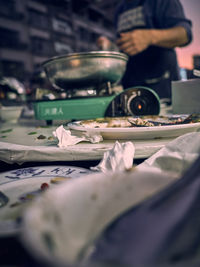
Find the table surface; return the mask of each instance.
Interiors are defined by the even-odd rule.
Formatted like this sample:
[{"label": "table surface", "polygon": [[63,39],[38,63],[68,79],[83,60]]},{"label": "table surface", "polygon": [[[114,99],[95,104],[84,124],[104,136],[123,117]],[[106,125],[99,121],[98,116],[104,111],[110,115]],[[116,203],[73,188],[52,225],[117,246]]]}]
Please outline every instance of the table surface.
[{"label": "table surface", "polygon": [[[47,127],[45,122],[35,121],[32,117],[31,119],[23,119],[16,123],[0,123],[0,172],[16,168],[39,165],[56,165],[65,164],[89,168],[91,166],[95,166],[97,162],[101,159],[104,153],[109,149],[111,149],[115,141],[113,140],[104,140],[103,142],[96,144],[92,144],[84,142],[71,146],[67,149],[60,149],[55,141],[48,140],[48,137],[52,136],[52,132],[60,125],[58,124]],[[32,266],[45,267],[46,265],[32,258],[18,237],[19,236],[0,238],[0,265],[16,267],[23,266],[31,267]],[[170,138],[166,139],[142,140],[132,140],[135,146],[135,161],[140,162],[152,155],[175,138]],[[47,138],[39,140],[36,137],[42,135]],[[120,140],[120,142],[124,142],[126,140]]]},{"label": "table surface", "polygon": [[[33,166],[56,165],[69,165],[89,168],[97,165],[107,150],[113,147],[115,140],[105,140],[100,143],[94,144],[83,142],[77,144],[66,149],[61,149],[57,146],[57,142],[48,139],[48,137],[52,136],[52,132],[63,122],[59,122],[47,127],[45,121],[37,121],[32,118],[30,119],[21,119],[16,123],[4,123],[0,122],[0,172]],[[46,266],[32,257],[21,242],[17,235],[9,237],[0,238],[0,265],[3,264],[14,267],[29,266]],[[149,157],[171,140],[172,139],[162,139],[158,140],[138,140],[132,141],[135,146],[135,164],[139,164],[145,158]],[[47,137],[44,139],[36,139],[40,135]],[[121,143],[128,140],[120,140]],[[13,257],[9,257],[11,253]]]},{"label": "table surface", "polygon": [[[0,161],[3,161],[7,163],[11,163],[38,162],[70,161],[99,160],[101,159],[106,151],[112,148],[116,140],[104,140],[100,143],[92,144],[88,142],[82,142],[64,149],[59,148],[57,144],[59,142],[52,138],[53,132],[59,125],[47,126],[43,122],[32,120],[21,120],[17,123],[0,123]],[[174,138],[162,138],[164,139],[140,140],[130,140],[135,146],[135,159],[142,159],[147,158],[156,152]],[[38,136],[42,136],[44,139],[38,139]],[[125,142],[128,140],[118,140],[121,142]]]}]

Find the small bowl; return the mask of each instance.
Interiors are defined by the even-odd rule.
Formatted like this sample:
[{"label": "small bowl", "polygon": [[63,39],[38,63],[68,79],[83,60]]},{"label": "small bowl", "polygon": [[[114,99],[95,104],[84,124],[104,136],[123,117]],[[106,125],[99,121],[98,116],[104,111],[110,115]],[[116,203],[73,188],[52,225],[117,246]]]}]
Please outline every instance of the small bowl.
[{"label": "small bowl", "polygon": [[1,106],[0,109],[0,120],[7,122],[17,122],[20,117],[23,107],[21,106]]}]

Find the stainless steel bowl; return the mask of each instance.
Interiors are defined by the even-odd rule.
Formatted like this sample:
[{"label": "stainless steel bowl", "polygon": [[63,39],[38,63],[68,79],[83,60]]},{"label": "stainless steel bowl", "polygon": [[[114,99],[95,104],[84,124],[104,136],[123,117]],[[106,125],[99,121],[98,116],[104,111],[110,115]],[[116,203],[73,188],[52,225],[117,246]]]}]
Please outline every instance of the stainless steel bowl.
[{"label": "stainless steel bowl", "polygon": [[107,51],[91,51],[93,52],[74,53],[56,57],[52,58],[47,61],[43,63],[43,67],[48,78],[51,83],[55,88],[60,89],[68,90],[73,89],[80,89],[88,87],[95,87],[105,83],[110,82],[111,84],[119,82],[125,72],[128,56],[124,54],[119,52]]}]

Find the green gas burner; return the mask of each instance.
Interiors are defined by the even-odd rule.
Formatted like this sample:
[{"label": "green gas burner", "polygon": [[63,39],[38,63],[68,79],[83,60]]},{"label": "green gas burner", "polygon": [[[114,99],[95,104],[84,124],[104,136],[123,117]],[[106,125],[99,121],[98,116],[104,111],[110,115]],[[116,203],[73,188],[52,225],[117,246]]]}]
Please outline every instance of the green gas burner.
[{"label": "green gas burner", "polygon": [[[74,53],[52,58],[43,63],[43,67],[47,77],[52,85],[57,91],[66,93],[66,99],[55,99],[51,100],[41,99],[34,102],[34,109],[36,119],[50,122],[54,120],[76,120],[93,119],[108,116],[112,117],[116,116],[143,115],[158,115],[160,111],[160,101],[158,96],[154,91],[149,88],[143,87],[135,87],[120,91],[116,90],[121,79],[125,71],[128,58],[126,54],[110,51],[96,51],[85,53]],[[81,94],[74,95],[74,92],[79,92],[84,90],[86,94]],[[93,95],[87,94],[92,89],[96,93]]]}]

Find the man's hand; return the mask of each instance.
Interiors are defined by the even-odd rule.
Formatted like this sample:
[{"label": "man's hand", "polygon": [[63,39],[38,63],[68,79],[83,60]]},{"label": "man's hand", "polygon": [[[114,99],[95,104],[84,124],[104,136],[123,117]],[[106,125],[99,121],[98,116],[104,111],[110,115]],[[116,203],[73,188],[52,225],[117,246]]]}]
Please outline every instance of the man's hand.
[{"label": "man's hand", "polygon": [[96,43],[99,49],[106,51],[118,51],[119,53],[119,49],[117,45],[106,37],[105,36],[101,36],[97,39],[97,43]]},{"label": "man's hand", "polygon": [[130,32],[120,34],[120,38],[116,42],[119,47],[120,50],[127,54],[132,56],[137,54],[143,51],[149,47],[152,43],[151,32],[152,31],[144,29],[140,29],[138,30],[134,30]]},{"label": "man's hand", "polygon": [[173,48],[186,45],[188,41],[188,37],[185,28],[181,26],[177,26],[172,28],[159,30],[161,29],[139,29],[124,33],[120,33],[120,37],[116,42],[119,47],[120,50],[127,54],[131,56],[135,55],[143,51],[149,47],[151,45],[167,48]]},{"label": "man's hand", "polygon": [[98,45],[99,49],[104,50],[109,50],[111,46],[111,42],[108,38],[104,36],[100,36],[97,40],[97,47]]}]

